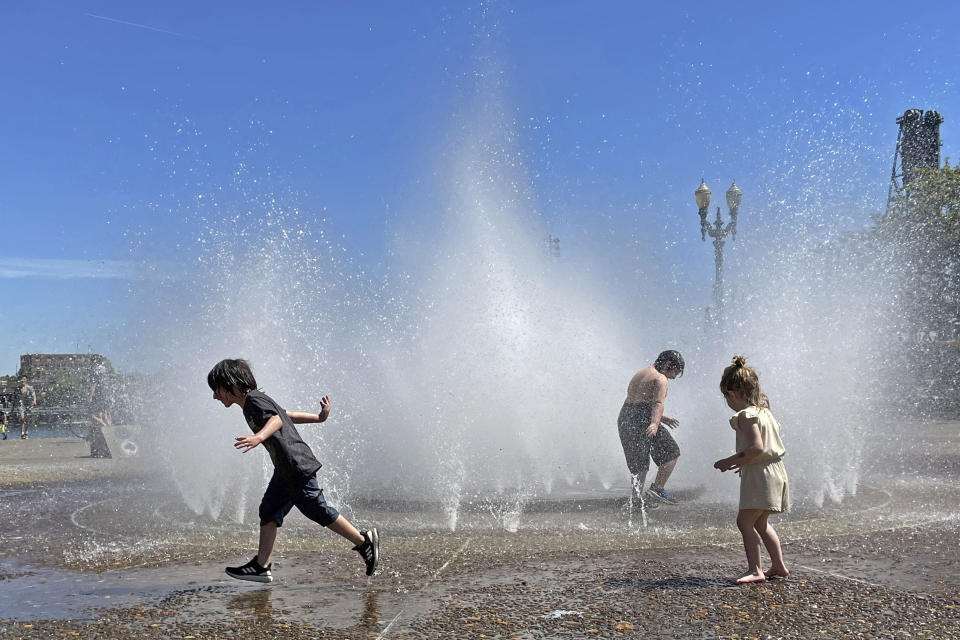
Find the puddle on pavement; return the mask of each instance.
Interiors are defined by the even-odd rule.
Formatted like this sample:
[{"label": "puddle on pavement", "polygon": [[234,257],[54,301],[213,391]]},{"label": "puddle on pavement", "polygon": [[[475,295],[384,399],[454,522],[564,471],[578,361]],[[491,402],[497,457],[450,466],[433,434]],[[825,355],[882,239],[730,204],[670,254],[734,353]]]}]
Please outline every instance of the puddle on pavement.
[{"label": "puddle on pavement", "polygon": [[285,619],[307,619],[318,610],[323,611],[324,623],[332,627],[349,627],[363,622],[380,620],[382,606],[391,612],[399,610],[399,596],[387,589],[359,584],[316,583],[304,568],[286,567],[282,577],[269,585],[236,581],[223,575],[223,566],[209,563],[146,569],[132,569],[90,574],[29,566],[12,559],[0,562],[0,595],[0,620],[20,621],[46,619],[94,620],[103,609],[154,608],[165,610],[167,619],[182,619],[197,623],[249,614]]}]

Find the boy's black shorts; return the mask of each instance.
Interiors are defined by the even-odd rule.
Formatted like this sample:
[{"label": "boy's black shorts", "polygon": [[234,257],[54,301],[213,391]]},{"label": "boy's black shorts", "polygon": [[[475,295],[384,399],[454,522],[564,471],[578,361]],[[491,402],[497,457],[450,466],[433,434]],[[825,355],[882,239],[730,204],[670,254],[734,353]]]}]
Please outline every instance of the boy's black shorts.
[{"label": "boy's black shorts", "polygon": [[272,522],[276,523],[278,527],[282,526],[285,515],[295,506],[308,518],[325,527],[333,523],[339,515],[338,511],[327,503],[319,486],[315,474],[311,476],[300,484],[293,484],[274,473],[263,496],[259,509],[260,525]]},{"label": "boy's black shorts", "polygon": [[665,426],[661,424],[656,434],[651,438],[646,435],[652,411],[652,405],[648,403],[624,403],[618,418],[618,431],[629,471],[635,475],[647,473],[651,457],[658,467],[679,457],[680,453],[679,447]]}]

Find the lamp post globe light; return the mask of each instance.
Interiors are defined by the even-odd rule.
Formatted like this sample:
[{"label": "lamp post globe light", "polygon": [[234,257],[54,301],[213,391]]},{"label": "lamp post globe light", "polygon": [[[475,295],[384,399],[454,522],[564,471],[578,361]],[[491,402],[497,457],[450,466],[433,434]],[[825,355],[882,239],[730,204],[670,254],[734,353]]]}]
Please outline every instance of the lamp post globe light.
[{"label": "lamp post globe light", "polygon": [[728,206],[730,222],[724,224],[721,218],[719,205],[717,208],[715,221],[711,224],[707,220],[708,210],[710,203],[711,191],[702,178],[700,186],[695,190],[695,197],[701,224],[701,235],[702,241],[706,241],[707,234],[712,238],[715,251],[715,280],[713,290],[713,299],[715,318],[718,322],[722,319],[724,298],[722,270],[723,259],[722,252],[726,236],[730,236],[731,240],[735,239],[738,212],[742,197],[742,192],[734,181],[726,193],[726,201]]}]

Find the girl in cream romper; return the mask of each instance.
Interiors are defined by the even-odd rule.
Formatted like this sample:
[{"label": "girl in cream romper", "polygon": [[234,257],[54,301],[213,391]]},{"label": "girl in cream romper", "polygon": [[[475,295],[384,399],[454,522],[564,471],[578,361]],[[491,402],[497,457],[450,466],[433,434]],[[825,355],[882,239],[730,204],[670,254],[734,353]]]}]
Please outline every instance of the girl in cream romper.
[{"label": "girl in cream romper", "polygon": [[778,513],[786,512],[789,507],[789,493],[787,473],[781,459],[786,452],[780,437],[779,423],[768,408],[749,406],[730,419],[731,428],[736,431],[736,451],[743,451],[747,446],[744,436],[737,428],[740,415],[757,420],[763,445],[763,452],[751,462],[740,467],[740,492],[739,509],[758,509]]},{"label": "girl in cream romper", "polygon": [[[732,364],[725,369],[719,386],[728,406],[737,414],[729,421],[736,434],[736,453],[715,462],[714,467],[721,471],[734,470],[740,474],[740,496],[737,526],[742,536],[748,570],[736,580],[737,584],[763,582],[769,577],[785,577],[790,574],[784,563],[779,537],[768,521],[769,514],[785,512],[789,506],[788,478],[782,461],[785,451],[780,435],[779,424],[770,411],[768,398],[762,391],[755,371],[746,365],[746,360],[741,356],[734,356]],[[770,566],[765,572],[761,565],[761,544],[766,548],[770,557]]]}]

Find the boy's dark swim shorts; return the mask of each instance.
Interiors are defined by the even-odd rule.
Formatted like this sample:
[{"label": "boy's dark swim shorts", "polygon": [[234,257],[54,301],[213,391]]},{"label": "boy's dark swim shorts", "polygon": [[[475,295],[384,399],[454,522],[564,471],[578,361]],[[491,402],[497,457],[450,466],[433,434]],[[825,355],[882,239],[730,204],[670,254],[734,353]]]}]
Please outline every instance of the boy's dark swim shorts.
[{"label": "boy's dark swim shorts", "polygon": [[259,508],[260,525],[275,522],[278,527],[282,526],[285,515],[295,506],[308,518],[325,527],[333,523],[339,515],[338,511],[327,503],[317,481],[316,474],[312,475],[301,484],[294,485],[281,478],[275,473],[269,483]]},{"label": "boy's dark swim shorts", "polygon": [[651,438],[646,435],[646,430],[649,425],[652,409],[651,403],[624,403],[618,418],[618,431],[629,471],[635,475],[647,473],[650,457],[658,467],[679,457],[680,453],[679,447],[665,426],[661,425],[655,436]]}]

